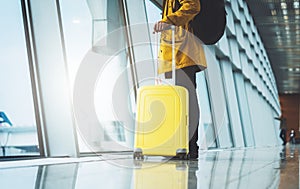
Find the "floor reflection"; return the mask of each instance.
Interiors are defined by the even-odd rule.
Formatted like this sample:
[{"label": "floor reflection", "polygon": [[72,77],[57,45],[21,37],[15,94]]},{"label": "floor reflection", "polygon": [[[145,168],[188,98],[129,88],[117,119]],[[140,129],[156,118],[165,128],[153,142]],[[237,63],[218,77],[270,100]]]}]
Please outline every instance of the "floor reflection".
[{"label": "floor reflection", "polygon": [[279,188],[285,189],[289,189],[300,188],[299,181],[299,152],[300,146],[299,145],[291,144],[283,148],[280,154],[281,161],[280,166],[280,181]]},{"label": "floor reflection", "polygon": [[147,158],[143,161],[133,161],[132,154],[107,154],[95,159],[91,161],[84,161],[84,158],[80,158],[80,161],[47,165],[32,165],[24,167],[10,167],[1,168],[2,161],[0,164],[0,178],[1,188],[29,188],[50,189],[54,188],[79,189],[91,188],[142,189],[152,188],[159,189],[207,189],[236,189],[253,188],[257,189],[274,188],[286,189],[295,188],[299,188],[299,145],[288,145],[285,147],[248,149],[236,150],[219,150],[201,151],[199,161],[166,161],[166,159],[158,157],[153,158],[151,157]]},{"label": "floor reflection", "polygon": [[144,161],[146,162],[139,162],[139,164],[134,170],[134,189],[150,189],[157,188],[157,189],[176,188],[184,189],[188,188],[189,168],[187,161],[177,161],[165,163],[150,162]]}]

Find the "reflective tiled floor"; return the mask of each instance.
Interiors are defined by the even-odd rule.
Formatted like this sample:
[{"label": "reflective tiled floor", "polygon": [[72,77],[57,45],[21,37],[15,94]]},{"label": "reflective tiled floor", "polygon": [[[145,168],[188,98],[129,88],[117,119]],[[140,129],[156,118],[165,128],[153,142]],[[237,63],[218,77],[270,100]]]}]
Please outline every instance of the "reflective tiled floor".
[{"label": "reflective tiled floor", "polygon": [[11,189],[18,188],[25,189],[29,188],[48,189],[92,189],[96,188],[109,189],[187,189],[258,189],[276,188],[289,189],[299,188],[299,152],[300,146],[296,145],[288,145],[287,147],[247,149],[233,150],[218,150],[202,151],[198,161],[168,161],[160,157],[150,157],[142,161],[133,161],[131,153],[107,154],[102,154],[101,156],[75,159],[70,158],[66,159],[51,159],[10,162],[0,162],[0,189]]}]

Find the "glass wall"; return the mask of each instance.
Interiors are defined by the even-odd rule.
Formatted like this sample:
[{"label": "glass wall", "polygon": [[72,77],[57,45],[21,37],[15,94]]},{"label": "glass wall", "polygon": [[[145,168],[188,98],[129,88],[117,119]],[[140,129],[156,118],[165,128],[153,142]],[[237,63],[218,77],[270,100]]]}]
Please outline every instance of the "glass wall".
[{"label": "glass wall", "polygon": [[62,21],[66,45],[67,63],[70,73],[71,84],[73,89],[73,104],[75,109],[76,125],[79,138],[80,152],[91,152],[127,150],[132,148],[133,135],[132,131],[134,124],[131,105],[132,97],[130,87],[130,72],[127,45],[127,40],[125,24],[124,9],[122,1],[116,0],[67,0],[61,2]]},{"label": "glass wall", "polygon": [[200,111],[199,131],[198,132],[199,138],[198,145],[199,145],[201,149],[207,149],[216,148],[217,146],[217,138],[215,129],[214,124],[212,118],[212,114],[210,100],[210,95],[209,97],[207,82],[205,76],[205,72],[199,72],[197,75],[197,81],[196,79],[197,85],[197,92]]},{"label": "glass wall", "polygon": [[234,147],[241,147],[245,146],[244,141],[243,133],[242,129],[240,113],[239,114],[237,96],[234,82],[232,69],[232,65],[229,61],[225,60],[220,60],[220,66],[221,68],[225,95],[226,97],[226,105],[230,122],[232,136],[233,144],[234,142]]},{"label": "glass wall", "polygon": [[0,99],[0,148],[1,146],[0,156],[16,156],[39,155],[39,147],[38,143],[33,98],[27,53],[24,29],[21,4],[19,0],[12,0],[8,1],[0,1],[0,20],[1,24],[0,47],[0,78],[1,82]]},{"label": "glass wall", "polygon": [[233,147],[233,141],[230,122],[226,105],[226,100],[225,87],[224,89],[222,74],[219,61],[217,58],[217,53],[215,47],[211,46],[205,46],[205,50],[207,65],[206,74],[207,72],[206,79],[207,77],[208,88],[210,96],[212,112],[212,118],[213,118],[216,135],[218,142],[218,147],[223,148],[228,148]]},{"label": "glass wall", "polygon": [[93,22],[91,13],[90,13],[87,1],[81,0],[65,0],[60,2],[60,6],[61,10],[64,35],[68,65],[69,74],[72,88],[73,88],[74,82],[76,75],[78,69],[83,59],[92,46]]},{"label": "glass wall", "polygon": [[[86,1],[78,0],[65,0],[60,2],[61,11],[62,15],[62,23],[64,34],[66,50],[66,56],[69,73],[70,80],[70,84],[72,89],[74,88],[74,83],[77,71],[82,61],[86,54],[90,50],[92,43],[92,18]],[[78,136],[79,146],[81,152],[90,151],[81,136],[79,132],[77,132]]]},{"label": "glass wall", "polygon": [[247,99],[245,86],[244,79],[241,73],[237,72],[234,72],[234,77],[235,85],[239,107],[239,112],[241,116],[241,120],[243,128],[243,134],[245,141],[245,146],[250,147],[250,146],[254,146],[255,144],[253,133],[252,121],[250,115],[249,107]]}]

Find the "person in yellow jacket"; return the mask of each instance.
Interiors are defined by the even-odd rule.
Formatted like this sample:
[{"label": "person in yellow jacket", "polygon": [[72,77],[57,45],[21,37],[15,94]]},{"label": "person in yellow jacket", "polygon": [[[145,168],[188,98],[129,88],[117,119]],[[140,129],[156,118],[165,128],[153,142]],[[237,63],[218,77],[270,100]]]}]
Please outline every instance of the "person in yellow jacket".
[{"label": "person in yellow jacket", "polygon": [[172,36],[170,28],[171,25],[175,25],[175,43],[176,81],[176,85],[182,86],[188,89],[189,93],[189,156],[190,159],[198,159],[198,152],[199,148],[197,143],[198,139],[198,127],[200,114],[196,92],[196,73],[203,70],[207,67],[204,51],[200,40],[193,35],[193,30],[190,25],[190,23],[193,19],[201,10],[200,0],[163,0],[163,5],[164,3],[162,19],[154,25],[154,32],[161,32],[159,59],[160,61],[158,69],[158,73],[165,73],[166,78],[171,76],[172,52]]}]

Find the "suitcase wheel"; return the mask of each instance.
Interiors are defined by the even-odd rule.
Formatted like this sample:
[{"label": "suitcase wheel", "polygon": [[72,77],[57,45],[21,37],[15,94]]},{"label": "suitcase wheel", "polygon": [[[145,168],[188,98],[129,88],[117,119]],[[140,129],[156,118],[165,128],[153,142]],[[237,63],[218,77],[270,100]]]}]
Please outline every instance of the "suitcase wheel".
[{"label": "suitcase wheel", "polygon": [[183,160],[187,160],[188,159],[187,150],[185,149],[177,149],[176,153],[176,157],[177,157]]},{"label": "suitcase wheel", "polygon": [[134,152],[133,157],[133,159],[142,160],[144,159],[144,154],[143,156],[142,152]]},{"label": "suitcase wheel", "polygon": [[179,158],[183,160],[187,160],[188,159],[188,155],[185,153],[178,153],[175,155]]}]

